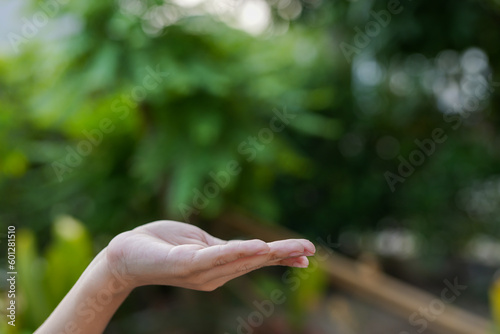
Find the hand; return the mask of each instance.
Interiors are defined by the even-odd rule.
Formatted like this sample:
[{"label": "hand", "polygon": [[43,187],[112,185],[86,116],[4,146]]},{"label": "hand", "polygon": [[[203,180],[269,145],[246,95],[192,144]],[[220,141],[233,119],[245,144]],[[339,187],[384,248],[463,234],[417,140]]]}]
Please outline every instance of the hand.
[{"label": "hand", "polygon": [[262,267],[276,265],[307,267],[309,263],[307,257],[315,254],[315,246],[310,242],[303,239],[290,239],[267,243],[261,240],[231,241],[225,241],[212,236],[199,228],[189,224],[171,221],[157,221],[139,227],[135,229],[116,236],[107,247],[107,258],[110,269],[130,277],[136,286],[147,285],[168,285],[204,291],[212,291],[232,279]]}]

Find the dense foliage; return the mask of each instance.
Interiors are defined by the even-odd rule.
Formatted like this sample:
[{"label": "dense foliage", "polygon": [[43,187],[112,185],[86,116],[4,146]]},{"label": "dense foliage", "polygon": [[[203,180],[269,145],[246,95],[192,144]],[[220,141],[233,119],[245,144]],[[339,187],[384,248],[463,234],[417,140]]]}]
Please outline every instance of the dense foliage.
[{"label": "dense foliage", "polygon": [[[470,242],[479,235],[499,239],[500,164],[498,108],[500,83],[500,8],[497,1],[326,1],[312,0],[268,1],[272,19],[266,31],[256,36],[228,25],[222,14],[207,14],[197,7],[188,8],[161,1],[91,1],[62,4],[53,10],[52,25],[56,19],[64,37],[42,37],[18,39],[7,35],[12,50],[0,57],[0,221],[35,231],[42,246],[50,239],[51,223],[64,213],[83,221],[100,246],[117,233],[154,219],[175,219],[193,222],[211,221],[235,206],[253,215],[285,225],[309,237],[355,235],[387,229],[407,229],[419,237],[420,256],[438,267],[452,257],[464,255]],[[237,12],[243,3],[224,0],[224,13]],[[41,11],[41,3],[34,2],[25,17]],[[342,251],[358,254],[358,242]]]}]

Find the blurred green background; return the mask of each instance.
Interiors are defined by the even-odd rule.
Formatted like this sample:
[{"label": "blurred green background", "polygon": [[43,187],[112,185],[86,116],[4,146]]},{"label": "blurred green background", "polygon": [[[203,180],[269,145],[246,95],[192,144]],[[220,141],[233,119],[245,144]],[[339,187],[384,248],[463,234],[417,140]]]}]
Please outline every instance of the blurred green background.
[{"label": "blurred green background", "polygon": [[[8,224],[17,226],[19,304],[17,333],[30,333],[40,325],[95,255],[114,235],[153,220],[172,219],[191,222],[213,233],[220,228],[218,218],[235,208],[246,215],[289,228],[314,241],[328,236],[339,243],[337,251],[353,259],[375,257],[384,271],[426,291],[439,293],[444,279],[457,276],[470,287],[455,304],[491,320],[493,309],[500,313],[500,291],[492,288],[500,260],[500,118],[496,110],[500,104],[500,2],[496,0],[444,1],[209,0],[9,1],[0,3],[0,234],[6,233]],[[283,285],[280,268],[260,271],[209,294],[161,287],[141,288],[134,292],[112,321],[108,333],[236,333],[236,319],[252,310],[251,300],[265,298],[272,289]],[[327,284],[327,275],[318,271],[253,333],[377,333],[373,324],[383,323],[383,333],[414,329],[404,319],[376,317],[381,311]],[[237,166],[239,171],[223,179],[229,163]]]}]

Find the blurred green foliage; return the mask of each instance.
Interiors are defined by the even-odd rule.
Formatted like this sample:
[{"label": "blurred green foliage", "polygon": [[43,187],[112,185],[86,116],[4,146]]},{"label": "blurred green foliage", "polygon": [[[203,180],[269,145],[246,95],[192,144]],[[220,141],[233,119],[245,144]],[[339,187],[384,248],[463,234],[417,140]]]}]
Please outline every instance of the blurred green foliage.
[{"label": "blurred green foliage", "polygon": [[[2,57],[2,171],[0,190],[5,195],[1,204],[2,220],[16,222],[45,234],[53,216],[70,212],[87,223],[92,233],[115,233],[149,220],[163,217],[183,219],[180,204],[192,205],[195,192],[211,181],[209,174],[223,170],[228,162],[236,159],[244,169],[200,213],[198,218],[213,218],[233,204],[303,231],[339,232],[348,226],[357,230],[377,227],[378,221],[390,215],[407,227],[433,237],[434,248],[449,253],[462,246],[473,233],[489,231],[498,235],[498,224],[487,216],[470,216],[463,206],[456,204],[459,192],[496,175],[498,156],[494,151],[496,114],[490,112],[498,98],[493,85],[482,106],[455,131],[449,127],[436,107],[436,97],[419,74],[435,71],[441,74],[434,80],[461,80],[460,73],[448,75],[437,57],[445,49],[457,50],[457,57],[469,47],[481,48],[489,57],[484,77],[494,74],[497,46],[491,42],[498,30],[496,16],[488,3],[402,4],[403,9],[349,64],[338,47],[341,42],[353,43],[357,27],[371,21],[370,10],[384,10],[384,1],[373,4],[329,2],[314,6],[305,4],[302,16],[291,24],[287,33],[257,39],[206,16],[189,16],[153,35],[144,32],[144,17],[129,13],[113,3],[84,7],[71,5],[60,9],[83,24],[82,30],[67,39],[41,43],[34,40],[20,46],[23,52],[17,57]],[[400,161],[377,156],[377,144],[385,135],[398,139],[400,155],[405,158],[416,148],[414,140],[429,138],[434,128],[441,127],[449,139],[392,194],[383,173],[396,171]],[[268,125],[276,109],[286,109],[298,116],[251,160],[237,148]],[[149,70],[167,73],[153,89],[143,89]],[[71,168],[64,159],[80,147],[91,151]],[[369,75],[381,75],[374,84],[359,82],[364,68]],[[463,16],[473,23],[467,31],[452,24]],[[153,11],[159,5],[149,1],[140,12]],[[90,148],[77,145],[89,140],[85,133],[95,139]],[[103,120],[108,121],[109,134],[100,131]],[[449,26],[450,32],[444,35],[436,26]],[[394,90],[394,86],[407,87],[407,92]]]},{"label": "blurred green foliage", "polygon": [[[482,233],[498,239],[500,232],[497,185],[500,171],[498,105],[500,9],[497,1],[401,1],[402,12],[390,17],[390,23],[349,59],[343,56],[340,43],[355,44],[357,31],[375,19],[371,11],[387,10],[387,1],[268,1],[273,19],[268,30],[258,37],[230,27],[213,16],[160,1],[89,1],[61,6],[57,17],[69,17],[76,32],[63,39],[34,39],[19,45],[21,53],[0,57],[0,221],[27,229],[21,238],[24,261],[40,267],[33,235],[37,234],[40,247],[50,244],[51,222],[61,214],[69,214],[82,220],[99,247],[119,232],[155,219],[184,219],[180,206],[192,206],[197,192],[213,181],[211,174],[226,170],[228,162],[235,160],[243,169],[198,213],[189,218],[194,222],[213,220],[227,210],[238,206],[257,216],[280,223],[308,236],[339,235],[347,230],[361,233],[388,228],[406,228],[421,236],[420,256],[435,268],[463,254],[470,239]],[[47,309],[75,279],[69,272],[80,273],[89,258],[89,245],[82,238],[78,268],[71,268],[60,248],[71,247],[56,240],[46,254],[47,270],[69,270],[58,284],[34,277],[27,294],[39,302],[27,311],[35,323],[45,316]],[[392,192],[384,176],[387,171],[397,173],[399,155],[406,160],[418,147],[414,141],[429,138],[435,128],[443,129],[447,139]],[[276,112],[286,110],[297,117],[252,157],[239,148],[268,127]],[[176,13],[177,21],[159,26],[153,17],[164,10]],[[467,82],[471,80],[478,107],[469,113],[464,111],[468,95]],[[453,109],[455,119],[450,123],[442,117]],[[302,11],[299,17],[289,14],[298,3]],[[157,80],[152,89],[144,80],[151,76]],[[39,2],[33,1],[29,14],[39,10]],[[80,149],[89,154],[73,156]],[[33,295],[46,290],[46,297]]]}]

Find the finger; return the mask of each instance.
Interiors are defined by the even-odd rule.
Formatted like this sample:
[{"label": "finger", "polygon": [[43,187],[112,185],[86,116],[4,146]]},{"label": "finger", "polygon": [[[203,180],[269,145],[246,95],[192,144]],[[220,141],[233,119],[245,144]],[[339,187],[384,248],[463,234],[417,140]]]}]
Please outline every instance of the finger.
[{"label": "finger", "polygon": [[300,257],[289,258],[278,261],[268,264],[268,266],[275,266],[273,265],[285,266],[301,268],[307,268],[309,265],[309,261],[307,257],[308,256],[298,256]]},{"label": "finger", "polygon": [[[314,245],[308,241],[303,239],[287,239],[268,243],[270,250],[268,254],[245,257],[239,259],[220,266],[215,266],[205,272],[200,274],[200,279],[208,284],[217,287],[222,285],[226,282],[260,268],[267,266],[279,265],[290,266],[294,266],[303,268],[307,267],[309,262],[306,257],[314,254],[315,250]],[[228,244],[232,244],[231,240]]]},{"label": "finger", "polygon": [[211,246],[216,245],[220,245],[227,244],[229,241],[218,238],[213,236],[209,234],[208,233],[206,237],[207,243]]},{"label": "finger", "polygon": [[296,240],[290,239],[273,242],[268,244],[270,249],[269,253],[264,255],[245,257],[218,267],[214,267],[202,274],[205,280],[208,281],[214,280],[220,277],[237,277],[244,274],[262,267],[279,264],[283,260],[294,257],[306,256],[310,251],[305,250],[303,244]]},{"label": "finger", "polygon": [[314,244],[310,241],[306,239],[295,239],[298,241],[303,245],[306,252],[306,256],[311,256],[315,254],[316,253],[316,249]]},{"label": "finger", "polygon": [[216,276],[210,280],[208,280],[206,284],[215,288],[223,285],[229,281],[238,277],[239,277],[264,266],[277,266],[277,265],[293,267],[302,268],[307,268],[309,264],[309,259],[305,256],[301,256],[299,257],[291,258],[287,258],[282,260],[271,262],[267,262],[263,265],[258,267],[248,268],[244,270],[224,276],[220,277],[221,276]]},{"label": "finger", "polygon": [[[314,244],[308,240],[304,239],[288,239],[284,240],[277,241],[270,243],[270,246],[278,248],[289,247],[297,247],[296,252],[301,253],[303,252],[306,256],[311,256],[315,254],[316,250]],[[301,244],[302,248],[299,248]]]},{"label": "finger", "polygon": [[192,265],[197,271],[210,270],[210,269],[220,267],[243,258],[259,255],[265,255],[270,252],[270,248],[263,240],[253,239],[255,240],[237,241],[230,241],[225,244],[212,246],[197,251],[193,259]]},{"label": "finger", "polygon": [[268,256],[255,256],[251,257],[243,258],[242,259],[232,262],[218,268],[214,268],[202,274],[202,278],[205,282],[209,282],[220,281],[226,282],[232,279],[243,275],[252,271],[266,266],[266,264],[274,262],[269,260]]},{"label": "finger", "polygon": [[307,250],[302,241],[297,239],[287,239],[285,240],[281,240],[268,243],[271,250],[270,253],[270,259],[276,259],[304,255]]},{"label": "finger", "polygon": [[[271,266],[285,266],[303,268],[307,268],[309,264],[309,259],[305,255],[303,256],[291,257],[270,261],[263,262],[252,267],[252,261],[248,261],[248,266],[245,268],[239,267],[244,269],[233,274],[235,275],[239,276],[245,273],[247,273],[260,268]],[[226,276],[232,276],[232,273]]]},{"label": "finger", "polygon": [[233,262],[225,264],[219,268],[214,268],[211,270],[212,278],[219,276],[227,276],[235,274],[241,275],[242,273],[246,273],[251,271],[291,257],[305,256],[307,251],[306,251],[302,243],[297,240],[291,239],[283,240],[272,242],[267,244],[270,250],[267,254],[243,258]]}]

